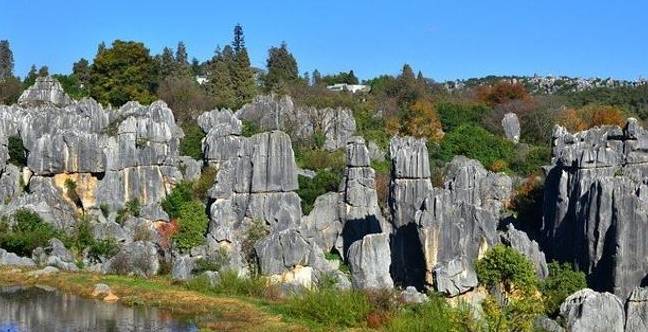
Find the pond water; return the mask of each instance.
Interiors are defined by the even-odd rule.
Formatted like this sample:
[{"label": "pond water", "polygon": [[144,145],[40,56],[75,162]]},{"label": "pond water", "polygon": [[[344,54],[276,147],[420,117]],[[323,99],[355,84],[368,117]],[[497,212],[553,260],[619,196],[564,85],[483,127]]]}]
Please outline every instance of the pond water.
[{"label": "pond water", "polygon": [[45,287],[0,287],[0,332],[15,332],[32,331],[36,332],[83,331],[197,331],[196,326],[191,323],[180,320],[161,309],[141,306],[130,307],[117,304],[110,304],[97,300],[82,298],[78,296],[67,294]]}]

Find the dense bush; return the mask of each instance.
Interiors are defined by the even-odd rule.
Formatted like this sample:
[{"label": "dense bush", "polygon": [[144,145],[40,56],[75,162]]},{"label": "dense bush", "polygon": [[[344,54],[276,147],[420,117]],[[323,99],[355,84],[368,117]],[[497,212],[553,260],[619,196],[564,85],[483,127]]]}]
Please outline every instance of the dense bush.
[{"label": "dense bush", "polygon": [[177,233],[173,237],[176,247],[182,251],[188,250],[203,243],[205,239],[205,235],[208,227],[208,218],[206,214],[204,206],[199,201],[192,201],[181,205],[180,209],[178,212],[178,222],[179,228]]},{"label": "dense bush", "polygon": [[192,121],[183,123],[182,127],[185,136],[181,139],[179,149],[180,154],[192,157],[194,159],[199,160],[203,160],[202,140],[205,136],[205,134],[195,121]]},{"label": "dense bush", "polygon": [[199,178],[193,184],[193,198],[205,202],[208,200],[208,190],[214,185],[215,181],[218,171],[215,167],[208,166],[203,169]]},{"label": "dense bush", "polygon": [[13,225],[9,226],[6,221],[3,221],[5,230],[9,230],[0,234],[0,247],[17,254],[21,256],[31,256],[32,251],[36,248],[46,246],[51,238],[58,237],[61,235],[52,225],[44,222],[38,214],[26,209],[19,209],[13,216]]},{"label": "dense bush", "polygon": [[297,193],[301,199],[302,210],[304,214],[308,214],[312,209],[315,201],[317,197],[328,192],[335,192],[337,191],[342,178],[340,174],[327,170],[320,170],[313,179],[303,176],[298,176],[299,186]]},{"label": "dense bush", "polygon": [[443,297],[436,296],[432,296],[428,302],[417,305],[408,305],[396,314],[394,318],[390,320],[386,327],[386,331],[400,332],[419,331],[475,331],[477,323],[471,316],[469,310],[462,308],[455,309],[450,307]]},{"label": "dense bush", "polygon": [[578,271],[574,271],[570,265],[566,263],[561,264],[554,261],[549,264],[549,276],[542,282],[541,289],[545,299],[546,309],[546,314],[552,316],[558,313],[560,305],[566,297],[579,290],[587,287],[586,278],[585,273]]},{"label": "dense bush", "polygon": [[476,270],[480,283],[488,287],[494,287],[502,284],[508,289],[514,288],[517,289],[528,289],[538,287],[538,280],[532,263],[524,256],[512,248],[502,245],[496,245],[487,252],[485,256],[476,263]]},{"label": "dense bush", "polygon": [[164,199],[161,203],[161,206],[171,219],[175,219],[179,217],[182,206],[192,200],[192,183],[187,181],[182,181],[175,186],[172,190]]},{"label": "dense bush", "polygon": [[509,163],[514,154],[514,144],[501,137],[495,136],[483,128],[472,125],[462,125],[446,135],[440,145],[439,155],[442,159],[448,161],[457,155],[463,155],[469,158],[479,160],[485,167],[490,168],[496,161],[500,160]]},{"label": "dense bush", "polygon": [[250,121],[243,120],[242,123],[242,136],[249,137],[262,132],[264,131],[255,123]]},{"label": "dense bush", "polygon": [[23,144],[22,138],[19,136],[10,136],[8,139],[8,144],[9,162],[19,167],[24,167],[27,163],[27,157],[26,150]]},{"label": "dense bush", "polygon": [[202,275],[194,278],[187,283],[187,289],[203,292],[207,292],[231,296],[244,296],[260,298],[267,297],[272,291],[272,287],[267,285],[264,279],[256,277],[247,278],[241,277],[235,271],[225,270],[220,272],[219,276],[220,278],[218,283],[212,286],[206,276]]},{"label": "dense bush", "polygon": [[492,111],[488,106],[478,103],[459,103],[443,102],[437,104],[436,109],[441,121],[443,130],[447,133],[464,124],[468,124],[479,125],[483,117]]},{"label": "dense bush", "polygon": [[548,146],[530,146],[526,149],[522,149],[522,145],[519,145],[514,152],[511,162],[511,169],[518,174],[525,175],[541,171],[541,167],[550,163],[551,155],[551,148]]},{"label": "dense bush", "polygon": [[318,323],[332,329],[343,327],[348,328],[362,326],[373,309],[371,304],[366,294],[359,291],[339,291],[331,289],[322,289],[307,292],[300,296],[293,297],[288,300],[283,309],[288,315],[297,318],[304,320]]},{"label": "dense bush", "polygon": [[346,165],[346,156],[345,151],[339,150],[331,152],[318,149],[309,149],[303,150],[298,148],[295,152],[295,157],[299,167],[316,171],[327,169],[337,173],[342,173]]}]

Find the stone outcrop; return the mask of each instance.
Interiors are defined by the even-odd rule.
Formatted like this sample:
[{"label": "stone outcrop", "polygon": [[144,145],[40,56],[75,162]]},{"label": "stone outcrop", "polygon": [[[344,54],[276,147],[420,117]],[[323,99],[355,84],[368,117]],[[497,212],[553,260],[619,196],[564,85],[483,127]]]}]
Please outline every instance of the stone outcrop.
[{"label": "stone outcrop", "polygon": [[520,139],[520,135],[521,129],[519,119],[515,113],[508,113],[504,115],[504,116],[501,122],[505,137],[514,143],[518,143]]},{"label": "stone outcrop", "polygon": [[159,272],[160,265],[155,244],[147,241],[136,241],[122,246],[119,253],[103,264],[102,269],[103,273],[130,275],[145,277],[150,277],[155,275]]},{"label": "stone outcrop", "polygon": [[648,331],[648,288],[640,287],[636,287],[630,294],[626,303],[626,313],[625,332],[631,332]]},{"label": "stone outcrop", "polygon": [[564,321],[567,330],[574,332],[623,332],[625,320],[623,306],[620,300],[614,295],[610,293],[599,293],[589,289],[583,289],[567,297],[560,307],[560,315]]},{"label": "stone outcrop", "polygon": [[542,280],[548,276],[549,272],[545,256],[543,252],[541,251],[537,242],[529,239],[528,235],[524,232],[516,229],[512,224],[509,224],[506,231],[501,234],[502,243],[511,247],[528,258],[533,264],[537,274]]},{"label": "stone outcrop", "polygon": [[644,239],[648,238],[648,187],[645,182],[648,171],[648,131],[638,126],[636,119],[629,119],[624,129],[614,126],[596,127],[587,131],[571,134],[561,127],[556,127],[553,134],[552,166],[548,167],[545,188],[543,230],[546,252],[550,258],[576,262],[581,270],[589,274],[590,286],[599,291],[610,291],[624,298],[648,276],[648,247]]},{"label": "stone outcrop", "polygon": [[402,283],[419,287],[435,285],[436,290],[453,296],[466,292],[478,284],[472,265],[486,250],[500,241],[496,229],[500,219],[500,211],[508,202],[513,182],[508,176],[487,171],[476,161],[459,156],[454,158],[446,168],[444,188],[432,188],[427,150],[424,140],[394,137],[391,142],[390,153],[392,160],[392,177],[390,200],[394,230],[392,242],[392,272]]},{"label": "stone outcrop", "polygon": [[18,103],[23,106],[30,106],[51,105],[61,107],[65,107],[73,102],[71,98],[65,94],[61,85],[57,80],[50,77],[38,77],[33,85],[23,92],[19,98]]},{"label": "stone outcrop", "polygon": [[384,289],[393,287],[393,281],[390,274],[391,258],[389,243],[389,235],[384,234],[370,234],[365,236],[360,240],[356,241],[349,247],[348,258],[352,276],[352,284],[354,288],[363,289]]},{"label": "stone outcrop", "polygon": [[31,268],[36,266],[35,262],[31,258],[21,257],[15,254],[0,248],[0,266],[4,266],[21,267]]},{"label": "stone outcrop", "polygon": [[318,109],[313,107],[297,107],[289,96],[266,95],[257,97],[250,103],[243,106],[235,115],[240,119],[254,123],[263,130],[281,130],[290,134],[293,139],[311,138],[317,130],[325,136],[324,148],[331,151],[345,147],[347,140],[356,132],[356,124],[351,110],[339,108],[335,109],[331,108]]},{"label": "stone outcrop", "polygon": [[32,253],[32,258],[39,266],[52,266],[64,271],[78,271],[78,267],[75,263],[75,259],[71,252],[67,250],[62,242],[55,238],[49,241],[47,247],[43,248],[36,248]]}]

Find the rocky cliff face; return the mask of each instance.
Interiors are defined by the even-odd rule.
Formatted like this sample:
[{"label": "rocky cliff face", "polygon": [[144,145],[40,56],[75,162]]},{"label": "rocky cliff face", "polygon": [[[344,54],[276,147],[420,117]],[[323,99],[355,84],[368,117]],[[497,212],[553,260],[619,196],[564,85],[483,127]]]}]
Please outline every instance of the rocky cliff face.
[{"label": "rocky cliff face", "polygon": [[[631,118],[624,128],[604,127],[573,134],[558,126],[554,132],[552,164],[547,167],[542,234],[539,243],[511,225],[502,224],[512,191],[512,179],[503,174],[490,172],[477,162],[458,155],[446,167],[442,187],[433,187],[426,141],[408,137],[394,137],[390,143],[391,177],[389,187],[389,212],[380,209],[372,157],[379,154],[363,138],[352,136],[355,128],[350,111],[296,108],[289,98],[261,97],[238,111],[216,110],[204,113],[196,120],[206,135],[202,142],[204,161],[179,155],[179,145],[183,135],[170,110],[161,100],[146,107],[132,101],[118,109],[104,108],[90,98],[75,102],[65,95],[57,82],[44,77],[22,95],[18,104],[0,108],[0,216],[9,216],[22,207],[33,211],[57,228],[70,232],[82,213],[91,218],[92,234],[98,239],[114,239],[120,243],[119,253],[87,268],[94,272],[153,275],[170,259],[176,279],[189,280],[197,261],[228,256],[225,266],[246,276],[252,268],[273,281],[301,287],[332,277],[338,287],[368,289],[416,286],[420,291],[429,288],[453,298],[478,286],[473,264],[491,247],[501,242],[529,257],[540,277],[547,277],[547,258],[576,263],[588,273],[591,289],[570,296],[561,309],[562,318],[572,330],[585,329],[597,324],[613,330],[643,330],[647,294],[643,287],[648,273],[648,180],[648,133]],[[159,204],[179,181],[199,179],[203,164],[218,170],[205,209],[210,220],[204,244],[182,253],[171,250],[172,258],[161,256],[164,239],[159,231],[173,225]],[[298,172],[291,140],[320,130],[326,135],[326,149],[346,149],[346,166],[338,190],[319,196],[310,215],[302,215],[297,177]],[[60,241],[51,241],[49,247],[35,249],[31,260],[0,250],[0,265],[50,265],[67,271],[77,268]],[[14,165],[8,149],[21,140],[27,156],[25,165]],[[242,119],[271,130],[244,138]],[[139,201],[139,212],[116,222],[118,216],[133,199]],[[293,137],[276,128],[296,130]],[[625,317],[621,303],[626,299]],[[76,187],[70,195],[70,182]]]},{"label": "rocky cliff face", "polygon": [[630,118],[625,127],[598,127],[572,135],[560,126],[554,130],[552,164],[549,168],[545,189],[545,212],[543,226],[546,250],[550,257],[577,263],[590,276],[591,286],[597,290],[613,292],[623,298],[627,297],[634,287],[642,285],[648,273],[648,246],[644,240],[648,235],[648,190],[645,179],[648,174],[648,132],[639,126],[636,120]]},{"label": "rocky cliff face", "polygon": [[[178,167],[178,144],[184,133],[175,123],[172,111],[162,101],[146,106],[131,102],[118,109],[105,109],[93,100],[72,101],[62,90],[59,83],[49,78],[39,78],[34,86],[24,92],[18,105],[0,106],[0,142],[4,142],[0,151],[3,171],[0,181],[3,185],[2,193],[8,203],[0,208],[0,213],[5,215],[25,206],[37,212],[47,220],[63,229],[73,226],[76,213],[81,210],[103,217],[99,210],[102,205],[115,212],[131,200],[137,199],[152,220],[165,216],[158,204],[183,176]],[[28,154],[26,167],[18,169],[12,166],[5,166],[8,159],[7,141],[12,136],[21,140]],[[79,202],[73,202],[66,194],[66,180],[74,181],[77,185]]]},{"label": "rocky cliff face", "polygon": [[318,109],[313,107],[306,107],[296,106],[290,96],[282,96],[269,95],[256,97],[254,101],[243,106],[235,115],[240,119],[254,123],[263,130],[281,130],[287,133],[294,139],[311,138],[315,132],[320,133],[325,136],[324,148],[331,151],[345,147],[347,140],[356,132],[356,124],[351,110],[340,108],[335,109],[331,108]]},{"label": "rocky cliff face", "polygon": [[478,162],[462,157],[455,157],[447,167],[444,188],[433,188],[431,183],[428,156],[424,140],[394,137],[391,142],[390,148],[392,159],[393,174],[391,187],[390,200],[394,230],[392,244],[393,259],[392,272],[402,282],[418,286],[434,286],[436,290],[452,296],[468,291],[478,284],[472,264],[490,247],[498,243],[497,227],[500,220],[500,210],[507,202],[511,193],[511,179],[506,176],[486,171]]}]

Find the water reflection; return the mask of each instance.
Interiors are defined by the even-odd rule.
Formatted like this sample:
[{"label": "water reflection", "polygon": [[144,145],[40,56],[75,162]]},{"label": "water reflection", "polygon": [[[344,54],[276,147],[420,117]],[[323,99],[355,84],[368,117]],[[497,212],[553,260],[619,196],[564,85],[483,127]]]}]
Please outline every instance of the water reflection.
[{"label": "water reflection", "polygon": [[0,332],[15,332],[32,331],[36,332],[83,331],[197,331],[196,327],[192,324],[174,319],[163,310],[147,307],[127,307],[122,305],[105,303],[101,301],[78,297],[42,287],[0,287]]}]

